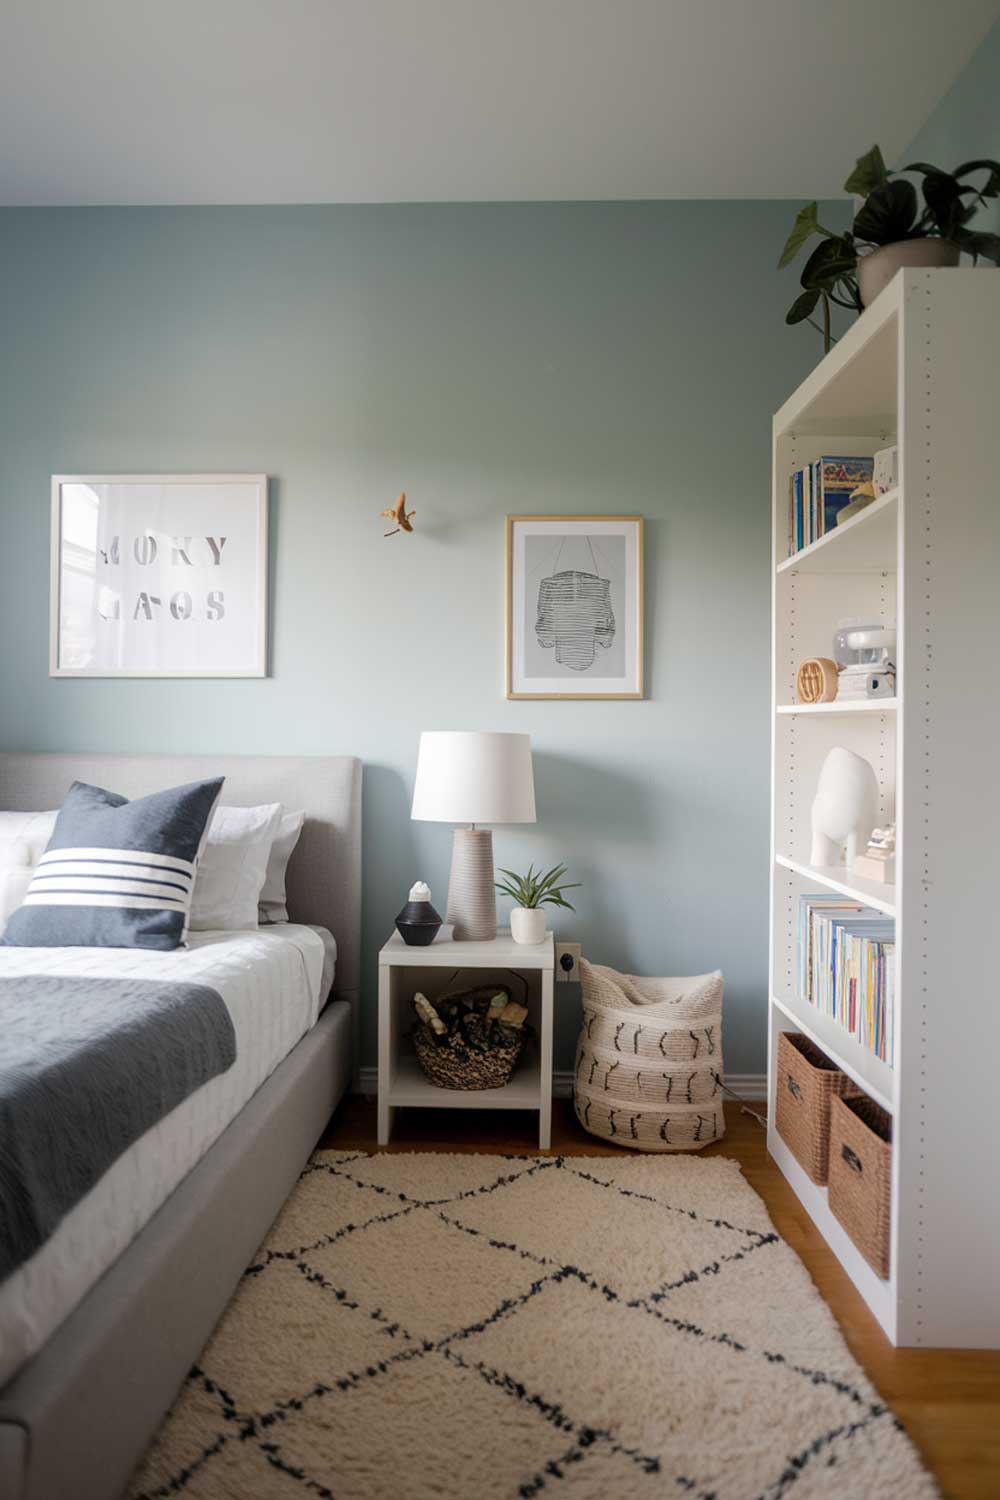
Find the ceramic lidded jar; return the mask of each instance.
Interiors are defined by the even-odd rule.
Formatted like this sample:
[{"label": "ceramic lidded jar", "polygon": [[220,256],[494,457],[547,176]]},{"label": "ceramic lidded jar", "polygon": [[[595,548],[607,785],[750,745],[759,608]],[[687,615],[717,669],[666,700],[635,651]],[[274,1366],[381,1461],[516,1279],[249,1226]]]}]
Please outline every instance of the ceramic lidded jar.
[{"label": "ceramic lidded jar", "polygon": [[432,943],[442,924],[442,919],[431,904],[431,891],[423,881],[417,881],[411,889],[407,901],[395,920],[396,927],[405,944],[413,946],[426,946]]}]

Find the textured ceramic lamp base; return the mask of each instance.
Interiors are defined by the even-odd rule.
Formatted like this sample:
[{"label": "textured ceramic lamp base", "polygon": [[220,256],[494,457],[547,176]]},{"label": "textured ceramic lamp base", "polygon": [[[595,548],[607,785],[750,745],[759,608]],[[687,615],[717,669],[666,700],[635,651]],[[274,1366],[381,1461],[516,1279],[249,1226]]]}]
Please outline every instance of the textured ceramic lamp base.
[{"label": "textured ceramic lamp base", "polygon": [[490,830],[459,828],[454,831],[453,848],[446,921],[454,924],[455,940],[476,941],[490,941],[496,937],[496,900],[492,848],[492,834]]}]

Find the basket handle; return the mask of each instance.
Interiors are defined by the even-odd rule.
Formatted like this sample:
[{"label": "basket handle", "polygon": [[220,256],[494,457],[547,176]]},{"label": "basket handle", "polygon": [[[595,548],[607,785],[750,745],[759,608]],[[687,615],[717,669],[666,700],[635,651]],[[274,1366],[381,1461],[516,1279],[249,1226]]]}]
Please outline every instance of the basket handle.
[{"label": "basket handle", "polygon": [[[480,971],[465,965],[454,970],[451,974],[444,992],[439,998],[443,1000],[447,998],[455,982],[461,973],[475,973]],[[523,972],[512,969],[505,969],[504,972],[519,980],[523,987],[523,999],[527,999],[529,991],[529,983],[526,976]]]},{"label": "basket handle", "polygon": [[841,1151],[842,1158],[849,1168],[856,1173],[861,1174],[863,1171],[863,1162],[848,1144],[842,1144]]},{"label": "basket handle", "polygon": [[796,1101],[801,1100],[801,1088],[791,1074],[787,1074],[787,1086],[788,1090]]}]

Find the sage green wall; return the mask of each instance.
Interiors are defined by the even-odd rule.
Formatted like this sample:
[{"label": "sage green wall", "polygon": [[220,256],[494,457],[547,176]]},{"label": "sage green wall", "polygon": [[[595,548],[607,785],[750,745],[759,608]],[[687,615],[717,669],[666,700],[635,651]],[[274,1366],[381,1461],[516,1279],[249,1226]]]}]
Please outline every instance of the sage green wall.
[{"label": "sage green wall", "polygon": [[[915,160],[925,161],[949,171],[965,161],[986,158],[1000,161],[1000,24],[998,20],[968,64],[899,159],[900,166]],[[1000,233],[1000,199],[994,201],[977,216],[977,228]]]},{"label": "sage green wall", "polygon": [[[726,1060],[737,1073],[764,1070],[767,885],[770,415],[818,358],[812,331],[782,326],[794,280],[772,270],[796,205],[761,202],[45,210],[0,213],[0,639],[0,743],[6,748],[138,751],[356,753],[365,759],[365,941],[369,965],[414,877],[425,877],[444,904],[451,830],[407,818],[419,730],[467,727],[531,731],[536,752],[539,824],[496,833],[500,863],[565,860],[582,884],[576,917],[558,923],[593,958],[647,973],[691,973],[721,966],[728,982]],[[272,674],[267,681],[65,681],[47,677],[50,473],[236,470],[272,475]],[[508,703],[502,698],[504,526],[506,512],[637,512],[646,516],[647,701],[620,703]],[[384,540],[377,511],[405,488],[417,512],[415,535]],[[569,1064],[578,1008],[562,1007],[558,1061]],[[370,988],[365,1057],[374,1059]]]}]

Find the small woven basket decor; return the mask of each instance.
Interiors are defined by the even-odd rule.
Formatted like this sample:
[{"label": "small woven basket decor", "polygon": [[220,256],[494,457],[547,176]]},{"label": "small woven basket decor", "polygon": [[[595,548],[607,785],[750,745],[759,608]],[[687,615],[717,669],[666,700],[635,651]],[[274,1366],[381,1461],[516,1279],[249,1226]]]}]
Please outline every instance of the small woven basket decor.
[{"label": "small woven basket decor", "polygon": [[857,1091],[853,1097],[833,1099],[831,1106],[829,1184],[828,1196],[830,1209],[876,1274],[886,1280],[890,1272],[891,1196],[892,1159],[891,1118],[876,1102]]},{"label": "small woven basket decor", "polygon": [[827,1185],[830,1143],[831,1100],[835,1097],[858,1094],[857,1086],[808,1038],[800,1033],[781,1032],[778,1041],[778,1066],[775,1093],[775,1124],[777,1131],[815,1185]]},{"label": "small woven basket decor", "polygon": [[724,1135],[722,1041],[723,978],[719,971],[691,978],[639,978],[581,960],[583,1020],[576,1053],[574,1099],[577,1118],[588,1132],[628,1148],[646,1151],[697,1150]]},{"label": "small woven basket decor", "polygon": [[488,1021],[486,1014],[490,1001],[502,993],[509,1002],[511,995],[508,986],[493,984],[455,992],[435,1001],[435,1008],[453,1021],[454,1027],[446,1038],[439,1040],[423,1021],[414,1028],[412,1038],[417,1059],[429,1081],[440,1088],[469,1091],[501,1088],[507,1084],[525,1047],[530,1031],[526,1024],[515,1027]]}]

